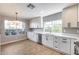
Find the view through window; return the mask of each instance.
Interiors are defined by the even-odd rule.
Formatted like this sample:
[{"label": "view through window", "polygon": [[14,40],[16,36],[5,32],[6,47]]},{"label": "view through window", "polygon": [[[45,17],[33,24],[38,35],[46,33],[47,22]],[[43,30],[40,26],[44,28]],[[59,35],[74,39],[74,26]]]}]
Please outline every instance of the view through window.
[{"label": "view through window", "polygon": [[52,21],[48,21],[44,22],[44,31],[47,32],[55,32],[59,33],[62,32],[62,20],[54,20]]},{"label": "view through window", "polygon": [[20,34],[24,34],[25,30],[25,23],[20,21],[11,21],[5,20],[4,22],[5,26],[4,24],[5,32],[5,34],[8,35],[13,35]]}]

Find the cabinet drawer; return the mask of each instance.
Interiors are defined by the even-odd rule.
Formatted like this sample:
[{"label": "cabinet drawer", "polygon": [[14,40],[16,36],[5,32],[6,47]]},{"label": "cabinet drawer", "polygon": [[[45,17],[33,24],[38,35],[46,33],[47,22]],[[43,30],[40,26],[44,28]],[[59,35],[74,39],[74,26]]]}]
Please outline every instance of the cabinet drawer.
[{"label": "cabinet drawer", "polygon": [[48,35],[48,40],[49,42],[53,42],[53,38],[54,39],[52,35]]},{"label": "cabinet drawer", "polygon": [[45,41],[46,39],[46,35],[42,35],[42,41]]},{"label": "cabinet drawer", "polygon": [[60,48],[60,38],[58,37],[54,37],[54,39],[53,43],[54,41],[53,45],[55,49],[59,50]]},{"label": "cabinet drawer", "polygon": [[66,38],[61,38],[61,42],[65,44],[69,44],[70,43],[70,39]]},{"label": "cabinet drawer", "polygon": [[61,40],[60,44],[61,42],[60,46],[61,48],[59,49],[63,52],[70,54],[70,48],[71,42],[70,44],[71,39],[65,38],[61,38]]},{"label": "cabinet drawer", "polygon": [[46,35],[42,35],[42,44],[46,45],[47,44]]}]

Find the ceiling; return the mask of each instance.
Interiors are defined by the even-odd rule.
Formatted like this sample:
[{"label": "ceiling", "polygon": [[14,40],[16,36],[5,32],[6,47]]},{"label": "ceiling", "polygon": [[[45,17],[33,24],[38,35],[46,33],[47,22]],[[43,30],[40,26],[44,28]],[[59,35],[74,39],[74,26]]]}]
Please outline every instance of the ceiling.
[{"label": "ceiling", "polygon": [[15,12],[18,12],[18,17],[27,19],[40,16],[44,16],[55,13],[62,11],[62,9],[68,6],[73,5],[73,3],[31,3],[36,7],[33,9],[31,9],[27,7],[28,3],[0,3],[0,15],[6,16],[15,17],[16,16]]}]

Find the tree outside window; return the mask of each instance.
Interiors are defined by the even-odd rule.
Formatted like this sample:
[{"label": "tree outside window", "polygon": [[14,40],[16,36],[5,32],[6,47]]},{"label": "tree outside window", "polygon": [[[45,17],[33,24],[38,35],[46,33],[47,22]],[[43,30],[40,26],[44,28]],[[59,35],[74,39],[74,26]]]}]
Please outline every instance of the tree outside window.
[{"label": "tree outside window", "polygon": [[44,22],[44,31],[46,32],[50,32],[61,33],[62,31],[62,20],[52,20],[54,21],[50,21]]}]

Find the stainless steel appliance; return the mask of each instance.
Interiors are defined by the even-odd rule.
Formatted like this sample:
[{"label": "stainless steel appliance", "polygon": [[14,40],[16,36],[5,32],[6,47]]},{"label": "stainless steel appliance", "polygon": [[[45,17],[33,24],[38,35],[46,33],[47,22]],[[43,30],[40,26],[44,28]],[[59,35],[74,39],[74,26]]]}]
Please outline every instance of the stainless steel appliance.
[{"label": "stainless steel appliance", "polygon": [[42,34],[38,34],[38,44],[42,44]]},{"label": "stainless steel appliance", "polygon": [[74,44],[74,53],[75,55],[79,55],[79,41],[74,42],[75,46]]}]

